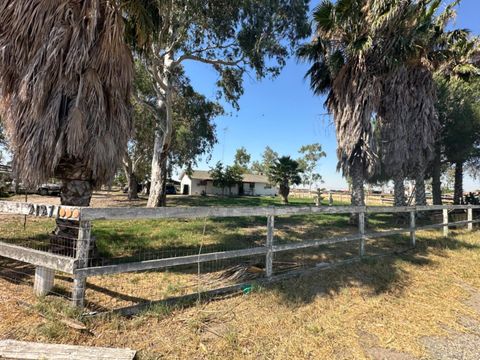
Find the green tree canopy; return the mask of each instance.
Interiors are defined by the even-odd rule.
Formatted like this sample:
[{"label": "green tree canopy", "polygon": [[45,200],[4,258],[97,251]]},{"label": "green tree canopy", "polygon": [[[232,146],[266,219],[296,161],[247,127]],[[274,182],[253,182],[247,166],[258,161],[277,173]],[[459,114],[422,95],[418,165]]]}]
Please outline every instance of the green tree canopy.
[{"label": "green tree canopy", "polygon": [[243,179],[242,173],[242,169],[237,166],[225,166],[219,161],[209,172],[211,176],[213,181],[213,185],[222,189],[222,193],[224,194],[225,188],[229,188],[229,193],[231,196],[231,188],[237,184],[239,184]]},{"label": "green tree canopy", "polygon": [[254,73],[258,79],[278,75],[286,60],[299,41],[309,35],[310,29],[307,18],[308,0],[251,1],[247,0],[234,1],[226,0],[167,0],[156,3],[158,8],[156,14],[160,14],[159,27],[143,48],[142,56],[154,80],[158,100],[157,107],[165,109],[163,119],[159,119],[164,125],[162,130],[157,129],[155,139],[156,143],[152,163],[152,188],[147,206],[152,207],[162,205],[160,194],[162,183],[161,178],[172,142],[174,123],[173,99],[177,74],[187,61],[200,63],[211,67],[219,76],[215,84],[217,89],[217,98],[222,98],[238,109],[238,98],[243,94],[243,75],[247,72]]},{"label": "green tree canopy", "polygon": [[240,147],[242,148],[237,149],[235,154],[234,161],[234,165],[241,169],[244,173],[249,171],[250,169],[249,165],[250,165],[251,156],[247,151],[245,147]]},{"label": "green tree canopy", "polygon": [[448,77],[437,75],[436,80],[438,99],[436,106],[440,122],[442,125],[442,130],[439,148],[443,155],[446,161],[455,167],[454,203],[459,205],[462,201],[463,193],[463,170],[464,164],[470,163],[476,163],[475,159],[480,157],[480,79],[471,79],[465,80],[458,77]]},{"label": "green tree canopy", "polygon": [[440,121],[442,125],[442,143],[444,147],[444,153],[448,161],[452,163],[459,162],[465,162],[479,155],[478,150],[480,143],[480,81],[466,81],[457,78],[447,79],[437,75],[436,80],[438,99],[436,105]]},{"label": "green tree canopy", "polygon": [[303,156],[297,160],[299,164],[300,168],[303,172],[302,181],[303,184],[308,185],[310,189],[316,183],[321,181],[322,177],[318,172],[318,168],[319,162],[321,158],[326,157],[326,153],[322,150],[322,146],[318,143],[303,145],[299,151]]},{"label": "green tree canopy", "polygon": [[251,167],[253,172],[257,174],[263,174],[267,176],[269,175],[270,169],[274,164],[276,159],[278,159],[278,153],[274,151],[268,146],[266,146],[264,151],[262,154],[262,158],[261,162],[257,161],[253,162]]}]

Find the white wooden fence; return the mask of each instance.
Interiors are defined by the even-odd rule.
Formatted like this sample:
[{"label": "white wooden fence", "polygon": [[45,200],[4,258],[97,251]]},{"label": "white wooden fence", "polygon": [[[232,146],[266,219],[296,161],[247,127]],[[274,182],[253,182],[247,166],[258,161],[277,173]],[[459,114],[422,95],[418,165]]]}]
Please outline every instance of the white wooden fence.
[{"label": "white wooden fence", "polygon": [[[55,270],[74,275],[72,295],[73,306],[84,307],[86,280],[88,276],[104,275],[157,269],[227,259],[258,255],[265,256],[265,276],[271,279],[273,257],[274,253],[317,247],[323,245],[354,241],[359,241],[359,255],[363,256],[365,252],[365,240],[406,233],[410,233],[411,245],[415,247],[416,231],[437,228],[443,228],[443,235],[447,238],[449,226],[467,225],[468,230],[472,230],[473,223],[479,223],[478,219],[473,220],[473,209],[480,209],[480,206],[464,205],[422,206],[414,207],[355,207],[351,206],[291,207],[186,207],[146,208],[80,208],[0,201],[0,214],[17,214],[31,216],[66,219],[78,222],[79,229],[77,247],[73,257],[63,256],[11,244],[0,241],[0,256],[36,265],[35,283],[34,288],[38,295],[46,295],[53,286]],[[263,216],[267,218],[267,235],[265,245],[246,249],[206,253],[198,255],[181,256],[111,265],[88,267],[88,254],[91,238],[91,223],[97,220],[117,220],[191,218],[245,217],[246,216]],[[308,214],[358,214],[358,233],[349,235],[317,240],[309,240],[285,244],[274,244],[275,216],[304,215]],[[410,213],[409,227],[400,229],[372,232],[365,232],[365,216],[376,213]],[[416,213],[427,211],[443,211],[443,223],[416,227]],[[454,210],[467,210],[467,221],[448,222],[448,212]]]}]

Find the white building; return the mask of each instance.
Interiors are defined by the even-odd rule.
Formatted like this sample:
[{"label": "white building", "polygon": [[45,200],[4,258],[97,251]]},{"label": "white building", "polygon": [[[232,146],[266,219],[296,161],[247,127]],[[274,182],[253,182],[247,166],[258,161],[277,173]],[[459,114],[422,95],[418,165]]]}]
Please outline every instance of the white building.
[{"label": "white building", "polygon": [[[223,193],[222,189],[213,185],[213,181],[209,171],[195,170],[190,176],[184,172],[180,177],[181,185],[181,194],[188,195],[199,195],[203,194],[210,195],[222,195]],[[275,196],[278,192],[276,186],[271,186],[266,175],[244,174],[242,183],[236,185],[231,188],[231,195],[238,195],[263,196]],[[229,190],[227,187],[224,192],[227,196],[229,194]]]}]

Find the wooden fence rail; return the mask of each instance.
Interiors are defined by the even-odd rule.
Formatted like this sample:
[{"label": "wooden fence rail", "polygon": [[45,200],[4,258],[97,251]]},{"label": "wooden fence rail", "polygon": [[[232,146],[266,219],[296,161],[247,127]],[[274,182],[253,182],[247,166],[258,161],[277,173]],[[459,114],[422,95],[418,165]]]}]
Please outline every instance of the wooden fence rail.
[{"label": "wooden fence rail", "polygon": [[[473,209],[480,209],[480,205],[407,206],[403,207],[382,206],[356,207],[352,206],[298,207],[179,207],[147,209],[143,208],[75,208],[0,201],[0,213],[14,214],[67,219],[78,222],[79,226],[77,246],[74,257],[62,256],[0,242],[0,256],[6,257],[36,265],[35,290],[38,295],[45,295],[53,286],[53,275],[55,270],[72,274],[74,278],[72,296],[73,306],[84,307],[86,280],[88,276],[93,276],[159,269],[225,259],[239,258],[249,256],[265,256],[265,277],[272,278],[274,253],[310,248],[344,242],[359,241],[359,255],[365,256],[365,240],[405,233],[410,233],[411,244],[414,248],[416,241],[416,231],[438,228],[443,228],[443,236],[448,236],[449,226],[467,225],[468,230],[472,230],[472,225],[480,220],[473,220]],[[88,267],[88,259],[91,237],[91,222],[99,220],[194,218],[247,217],[250,216],[267,217],[267,234],[265,245],[247,249],[217,252],[134,262],[112,265]],[[307,215],[309,214],[358,214],[358,234],[348,235],[316,240],[305,240],[297,243],[274,244],[275,216]],[[410,218],[409,227],[400,229],[374,232],[365,232],[366,215],[378,213],[409,213]],[[443,217],[442,223],[417,227],[416,222],[417,213],[428,211],[442,211]],[[448,211],[467,210],[467,220],[449,222]]]}]

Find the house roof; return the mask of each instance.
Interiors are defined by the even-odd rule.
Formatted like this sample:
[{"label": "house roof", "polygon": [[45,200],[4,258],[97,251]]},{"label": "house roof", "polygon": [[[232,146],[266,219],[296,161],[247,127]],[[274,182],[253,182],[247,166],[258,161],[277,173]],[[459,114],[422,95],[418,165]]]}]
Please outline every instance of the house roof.
[{"label": "house roof", "polygon": [[[247,173],[243,174],[243,182],[252,183],[254,182],[259,183],[269,183],[268,177],[264,175],[256,174]],[[186,175],[193,179],[206,180],[212,180],[212,178],[209,172],[210,171],[202,170],[194,170],[191,175],[189,175],[184,172],[181,176],[182,179],[185,175]]]}]

